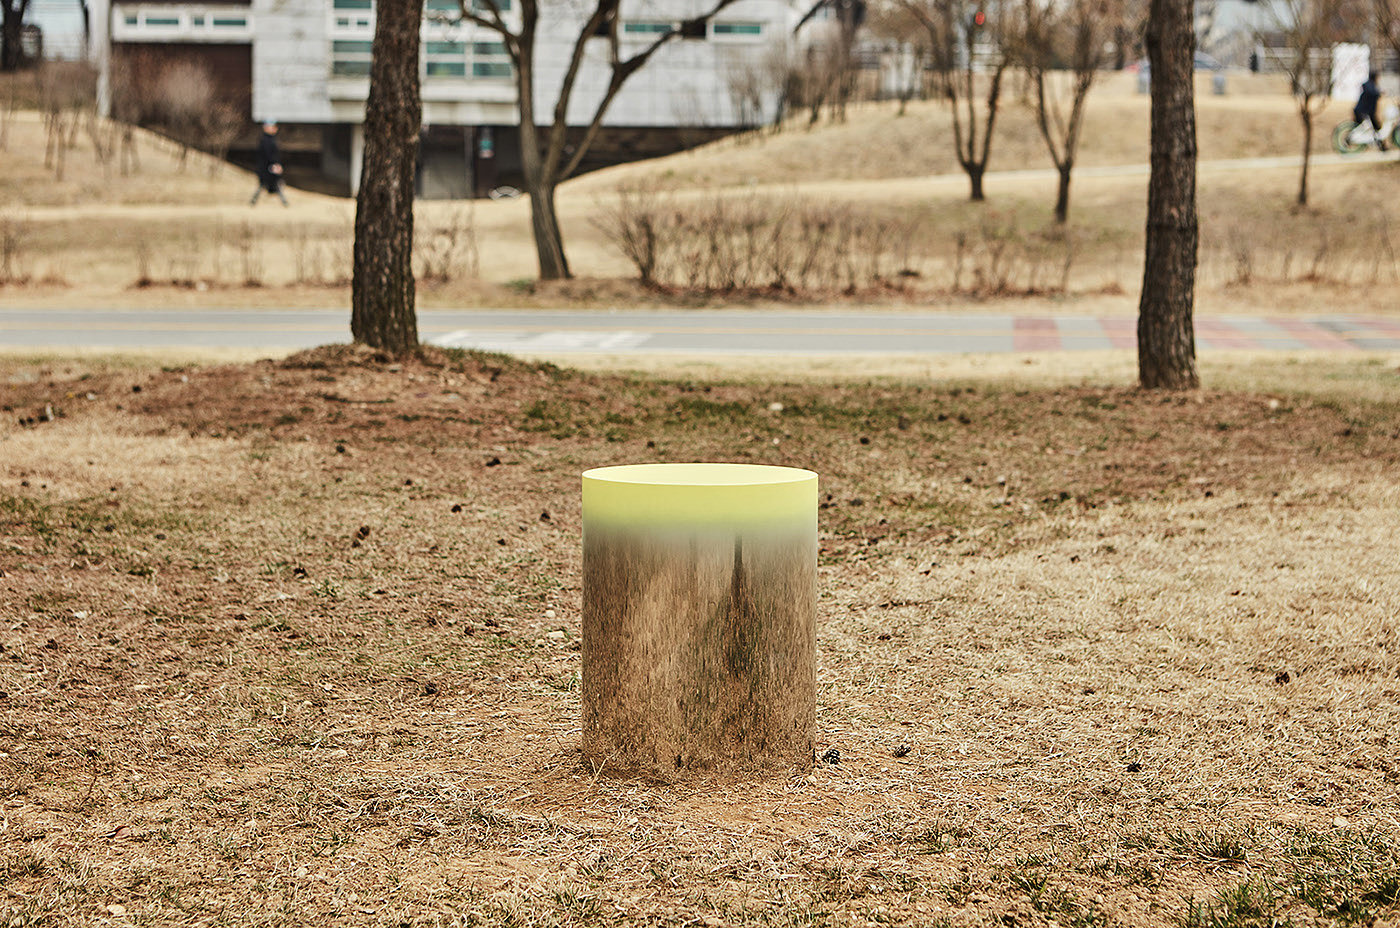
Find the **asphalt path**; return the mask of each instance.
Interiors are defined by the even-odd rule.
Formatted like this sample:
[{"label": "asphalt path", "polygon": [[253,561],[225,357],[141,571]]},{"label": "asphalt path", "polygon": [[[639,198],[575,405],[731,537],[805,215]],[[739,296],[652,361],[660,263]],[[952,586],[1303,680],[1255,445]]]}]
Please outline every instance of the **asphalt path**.
[{"label": "asphalt path", "polygon": [[[639,354],[815,356],[978,353],[1130,349],[1136,347],[1136,319],[1129,317],[851,311],[707,311],[425,310],[419,313],[420,336],[432,344],[530,355]],[[0,309],[0,349],[80,349],[229,348],[283,352],[349,341],[348,310],[202,310],[186,312],[103,309],[23,310]],[[1329,350],[1400,350],[1400,319],[1340,315],[1313,317],[1239,317],[1197,318],[1196,327],[1198,349]]]}]

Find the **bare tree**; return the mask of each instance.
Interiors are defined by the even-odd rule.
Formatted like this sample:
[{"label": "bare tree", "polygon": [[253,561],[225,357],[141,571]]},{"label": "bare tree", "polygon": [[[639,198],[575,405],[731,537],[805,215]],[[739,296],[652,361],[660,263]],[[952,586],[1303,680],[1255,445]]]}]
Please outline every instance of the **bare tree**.
[{"label": "bare tree", "polygon": [[854,94],[856,79],[856,63],[854,53],[856,35],[867,18],[866,0],[817,0],[794,28],[794,34],[822,14],[828,15],[834,26],[824,38],[807,46],[805,72],[812,84],[809,88],[810,126],[819,119],[821,103],[827,103],[831,120],[845,122],[847,105]]},{"label": "bare tree", "polygon": [[[212,175],[232,143],[248,124],[234,105],[221,98],[215,77],[207,65],[194,61],[177,61],[157,70],[155,77],[134,85],[125,83],[134,76],[127,71],[114,81],[113,113],[130,110],[136,121],[154,121],[181,146],[180,171],[185,170],[191,149],[214,155],[208,166]],[[131,97],[142,89],[148,94],[145,99]]]},{"label": "bare tree", "polygon": [[1332,89],[1331,50],[1334,44],[1348,39],[1359,33],[1363,15],[1360,0],[1275,0],[1268,10],[1273,21],[1273,36],[1283,47],[1278,62],[1289,78],[1291,91],[1297,107],[1303,134],[1302,165],[1296,202],[1300,206],[1307,206],[1312,141],[1315,119],[1328,102]]},{"label": "bare tree", "polygon": [[[977,3],[972,0],[900,0],[903,7],[916,18],[925,31],[930,49],[930,66],[935,71],[938,90],[948,104],[952,115],[955,147],[959,164],[969,177],[971,201],[984,201],[983,180],[989,159],[991,142],[997,119],[1003,76],[1010,61],[1010,45],[1007,40],[1007,18],[1011,5],[1002,3]],[[983,84],[984,95],[980,113],[977,103],[979,82]],[[986,52],[979,75],[979,58],[984,47]]]},{"label": "bare tree", "polygon": [[156,98],[153,102],[167,131],[181,146],[179,169],[183,172],[186,167],[190,150],[201,145],[204,114],[215,103],[215,83],[207,68],[193,61],[180,61],[168,65],[161,73],[156,86]]},{"label": "bare tree", "polygon": [[130,53],[112,56],[109,72],[110,117],[117,125],[117,139],[115,145],[120,174],[125,175],[141,169],[135,139],[135,127],[142,124],[150,118],[156,94],[154,88],[161,72],[160,66],[148,52]]},{"label": "bare tree", "polygon": [[[577,20],[558,5],[546,10],[546,0],[520,0],[518,17],[504,0],[462,0],[459,19],[500,35],[513,67],[517,93],[522,166],[525,186],[531,202],[531,217],[541,279],[551,280],[571,277],[555,206],[556,187],[576,171],[599,134],[604,117],[620,90],[660,49],[682,35],[705,31],[710,19],[737,0],[716,0],[706,13],[672,27],[643,44],[638,51],[624,55],[621,38],[620,0],[587,0],[566,56],[563,76],[548,124],[539,122],[536,111],[536,51],[543,18],[547,17],[552,28],[564,17]],[[607,79],[581,135],[569,148],[568,116],[585,62],[586,52],[600,37],[605,45]]]},{"label": "bare tree", "polygon": [[839,36],[828,36],[822,39],[810,41],[802,49],[793,68],[791,77],[796,101],[808,110],[807,128],[811,128],[820,121],[823,110],[829,106],[832,119],[845,108],[836,104],[837,95],[842,86],[842,78],[847,68]]},{"label": "bare tree", "polygon": [[416,291],[412,263],[415,175],[421,125],[421,100],[418,67],[423,0],[377,0],[369,90],[365,113],[363,166],[357,198],[353,259],[351,332],[355,340],[399,357],[419,350],[416,320]]},{"label": "bare tree", "polygon": [[1194,63],[1195,41],[1191,0],[1151,0],[1146,40],[1151,68],[1151,158],[1144,272],[1137,331],[1140,386],[1149,389],[1194,389],[1199,386],[1193,327],[1194,284],[1198,247],[1198,224],[1196,202],[1196,146],[1194,100]]},{"label": "bare tree", "polygon": [[928,40],[921,20],[907,10],[902,3],[876,6],[871,10],[865,27],[867,35],[883,42],[882,76],[889,74],[889,82],[880,87],[881,95],[891,96],[899,101],[898,115],[906,114],[908,102],[916,97],[927,98],[927,83],[926,76],[931,67],[928,51]]},{"label": "bare tree", "polygon": [[94,110],[96,99],[96,73],[84,63],[62,62],[42,62],[37,71],[36,89],[46,131],[45,166],[54,169],[56,179],[63,180],[67,153],[74,145],[83,114]]},{"label": "bare tree", "polygon": [[1067,222],[1071,178],[1082,131],[1087,97],[1098,73],[1109,60],[1115,27],[1122,18],[1120,0],[1067,0],[1062,4],[1045,0],[1024,0],[1018,54],[1026,69],[1031,85],[1037,124],[1060,177],[1054,215],[1057,223]]},{"label": "bare tree", "polygon": [[772,88],[767,70],[762,62],[750,60],[747,56],[733,56],[722,68],[725,82],[738,126],[744,129],[757,129],[763,122],[765,100]]}]

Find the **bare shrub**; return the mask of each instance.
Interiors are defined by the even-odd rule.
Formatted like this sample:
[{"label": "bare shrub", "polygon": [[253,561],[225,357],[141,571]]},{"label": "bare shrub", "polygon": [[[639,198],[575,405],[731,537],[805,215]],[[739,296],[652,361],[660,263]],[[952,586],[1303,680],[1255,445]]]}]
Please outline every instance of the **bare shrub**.
[{"label": "bare shrub", "polygon": [[[1075,237],[1062,227],[1032,234],[1022,230],[1013,216],[990,215],[975,230],[962,230],[940,241],[928,216],[886,214],[874,208],[772,196],[737,198],[720,193],[699,200],[654,186],[620,188],[612,205],[601,210],[596,225],[634,267],[645,286],[709,293],[757,292],[784,293],[860,292],[909,289],[913,280],[923,280],[928,287],[966,295],[995,296],[1068,291],[1077,250]],[[934,264],[948,269],[944,279],[928,280],[923,269]]]},{"label": "bare shrub", "polygon": [[28,230],[26,224],[15,218],[5,215],[0,215],[0,286],[26,283],[30,278],[25,271],[23,259],[27,244]]},{"label": "bare shrub", "polygon": [[179,162],[180,170],[185,170],[190,150],[196,150],[211,155],[210,174],[214,173],[232,144],[244,127],[245,121],[234,106],[220,98],[215,78],[207,66],[190,61],[172,63],[163,69],[153,87],[146,88],[153,94],[143,117],[157,119],[167,132],[181,147]]},{"label": "bare shrub", "polygon": [[439,220],[430,223],[420,222],[415,224],[414,256],[418,264],[417,276],[420,280],[437,283],[447,283],[455,279],[475,279],[479,273],[479,250],[475,224],[474,206],[455,209]]},{"label": "bare shrub", "polygon": [[191,62],[179,62],[166,67],[156,87],[158,105],[166,127],[173,138],[181,144],[180,169],[184,171],[190,149],[200,143],[204,112],[214,104],[215,90],[213,79],[207,70]]},{"label": "bare shrub", "polygon": [[153,258],[153,254],[150,244],[143,239],[139,239],[134,247],[133,258],[136,268],[136,277],[131,286],[138,289],[154,286],[155,282],[151,273],[151,266]]},{"label": "bare shrub", "polygon": [[668,216],[658,202],[663,195],[661,189],[653,185],[644,185],[618,187],[616,207],[603,212],[601,219],[595,219],[594,223],[622,252],[638,271],[641,284],[645,286],[656,286],[663,224]]},{"label": "bare shrub", "polygon": [[299,226],[296,231],[293,242],[294,272],[293,283],[299,285],[336,287],[348,285],[351,281],[350,255],[353,238],[353,229],[347,229],[340,232],[327,232],[312,226]]},{"label": "bare shrub", "polygon": [[242,274],[242,285],[251,288],[261,287],[263,283],[263,264],[261,246],[253,227],[246,222],[241,225],[239,234],[235,242],[235,247],[239,256]]}]

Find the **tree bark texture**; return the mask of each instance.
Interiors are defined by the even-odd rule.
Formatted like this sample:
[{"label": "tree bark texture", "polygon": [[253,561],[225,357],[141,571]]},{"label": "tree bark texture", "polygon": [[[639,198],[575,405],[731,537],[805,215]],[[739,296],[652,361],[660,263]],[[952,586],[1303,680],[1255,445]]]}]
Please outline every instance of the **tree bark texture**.
[{"label": "tree bark texture", "polygon": [[414,193],[421,118],[418,67],[423,0],[378,0],[369,92],[366,106],[364,160],[357,200],[352,291],[352,334],[356,341],[398,356],[418,350],[415,283],[412,266]]},{"label": "tree bark texture", "polygon": [[1307,207],[1309,193],[1308,189],[1313,119],[1310,100],[1305,98],[1300,107],[1301,120],[1303,128],[1303,145],[1299,192],[1297,198],[1297,205],[1301,207]]},{"label": "tree bark texture", "polygon": [[1065,162],[1058,167],[1058,180],[1057,197],[1054,209],[1054,219],[1056,223],[1063,224],[1067,222],[1073,166],[1073,162]]},{"label": "tree bark texture", "polygon": [[[764,487],[694,486],[681,490],[711,501],[692,511],[665,516],[667,487],[645,486],[626,510],[601,511],[588,481],[601,472],[633,470],[607,467],[584,475],[584,596],[582,665],[583,753],[595,766],[672,779],[699,772],[722,773],[805,770],[812,765],[815,716],[816,474],[785,468],[749,468],[808,475],[802,486],[779,487],[773,492],[796,504],[775,512]],[[637,465],[641,468],[683,468],[697,465]],[[748,465],[698,465],[702,467],[744,468]],[[756,492],[752,504],[734,501]]]},{"label": "tree bark texture", "polygon": [[564,249],[555,206],[555,186],[538,182],[529,193],[533,236],[536,243],[540,280],[563,280],[572,277]]},{"label": "tree bark texture", "polygon": [[985,201],[983,182],[985,169],[984,165],[966,165],[965,170],[968,175],[970,184],[970,201],[979,202]]},{"label": "tree bark texture", "polygon": [[1193,327],[1194,283],[1198,246],[1198,226],[1196,200],[1196,155],[1193,77],[1195,41],[1191,0],[1151,0],[1146,40],[1151,68],[1151,169],[1149,185],[1144,276],[1139,309],[1138,336],[1140,386],[1150,389],[1194,389],[1199,387]]}]

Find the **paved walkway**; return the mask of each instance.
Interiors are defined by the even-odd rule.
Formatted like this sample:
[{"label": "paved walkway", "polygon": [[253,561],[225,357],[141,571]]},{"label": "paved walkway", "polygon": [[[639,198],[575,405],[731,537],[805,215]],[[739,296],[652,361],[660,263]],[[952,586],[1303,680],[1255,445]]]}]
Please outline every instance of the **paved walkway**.
[{"label": "paved walkway", "polygon": [[[1136,348],[1136,319],[1111,317],[849,311],[835,312],[765,311],[464,311],[424,310],[418,315],[421,337],[438,345],[530,354],[627,353],[822,355],[1024,352]],[[126,349],[176,347],[220,347],[283,351],[349,341],[348,310],[234,310],[160,311],[75,309],[67,310],[0,310],[0,347]],[[1220,317],[1196,319],[1198,349],[1333,350],[1400,350],[1400,318],[1341,316],[1305,318]]]}]

